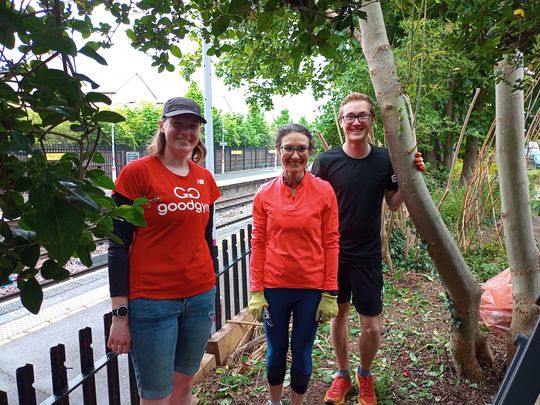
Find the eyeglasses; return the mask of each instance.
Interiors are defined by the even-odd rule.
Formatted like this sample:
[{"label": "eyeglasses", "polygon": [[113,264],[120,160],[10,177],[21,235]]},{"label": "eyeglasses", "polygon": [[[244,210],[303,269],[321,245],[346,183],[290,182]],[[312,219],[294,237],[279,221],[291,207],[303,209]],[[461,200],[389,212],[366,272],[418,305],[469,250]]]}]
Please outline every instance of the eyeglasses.
[{"label": "eyeglasses", "polygon": [[342,118],[344,122],[349,124],[354,123],[354,122],[357,118],[359,122],[365,122],[369,120],[372,116],[372,114],[366,113],[362,113],[358,114],[347,114],[343,116],[342,117]]},{"label": "eyeglasses", "polygon": [[299,156],[304,156],[308,154],[309,152],[309,148],[305,146],[301,146],[295,147],[287,145],[283,146],[280,146],[283,155],[291,156],[294,154],[295,150]]}]

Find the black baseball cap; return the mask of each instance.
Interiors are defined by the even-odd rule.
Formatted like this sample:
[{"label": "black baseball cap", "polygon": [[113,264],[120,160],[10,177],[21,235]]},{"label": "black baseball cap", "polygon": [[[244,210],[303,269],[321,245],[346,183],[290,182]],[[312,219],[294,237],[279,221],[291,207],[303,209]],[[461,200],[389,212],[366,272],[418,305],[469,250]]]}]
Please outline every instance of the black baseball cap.
[{"label": "black baseball cap", "polygon": [[187,115],[193,115],[200,119],[204,123],[208,123],[201,114],[201,108],[196,102],[191,99],[182,97],[176,97],[170,99],[165,102],[163,110],[163,117],[169,118],[174,116],[186,114]]}]

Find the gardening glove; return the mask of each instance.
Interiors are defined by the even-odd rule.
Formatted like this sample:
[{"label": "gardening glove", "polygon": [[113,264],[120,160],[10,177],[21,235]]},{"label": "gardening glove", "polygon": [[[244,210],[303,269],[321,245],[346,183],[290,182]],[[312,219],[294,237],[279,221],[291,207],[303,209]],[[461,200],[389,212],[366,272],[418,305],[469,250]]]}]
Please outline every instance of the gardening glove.
[{"label": "gardening glove", "polygon": [[317,309],[315,319],[317,322],[324,323],[329,321],[333,317],[337,316],[338,312],[337,296],[326,293],[323,292],[321,298],[320,302]]},{"label": "gardening glove", "polygon": [[426,171],[426,167],[424,161],[422,157],[422,153],[418,151],[415,154],[415,165],[417,169],[418,170],[422,172]]},{"label": "gardening glove", "polygon": [[263,308],[268,307],[268,303],[265,298],[263,291],[256,291],[251,293],[251,298],[248,304],[249,311],[257,321],[261,322],[263,318]]}]

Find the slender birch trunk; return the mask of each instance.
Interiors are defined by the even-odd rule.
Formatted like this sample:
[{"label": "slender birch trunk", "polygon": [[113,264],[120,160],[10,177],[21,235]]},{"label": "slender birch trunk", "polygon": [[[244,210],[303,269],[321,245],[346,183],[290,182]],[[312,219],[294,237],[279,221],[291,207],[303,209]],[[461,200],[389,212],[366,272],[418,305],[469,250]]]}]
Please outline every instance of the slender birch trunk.
[{"label": "slender birch trunk", "polygon": [[[513,342],[518,333],[530,334],[539,314],[539,307],[534,304],[540,290],[540,276],[539,253],[535,242],[530,204],[529,187],[524,150],[524,91],[513,88],[522,82],[524,75],[523,66],[518,67],[513,58],[506,58],[495,66],[496,76],[502,79],[496,86],[496,151],[500,185],[501,205],[505,244],[512,277],[513,313],[507,344],[507,359],[510,360],[515,350]],[[522,55],[517,55],[515,59],[520,60]]]},{"label": "slender birch trunk", "polygon": [[385,136],[387,140],[392,162],[411,217],[422,239],[427,242],[430,255],[446,288],[453,305],[452,314],[451,347],[456,366],[462,375],[472,381],[480,381],[483,377],[482,366],[492,365],[493,357],[485,339],[479,329],[479,308],[481,289],[470,271],[450,233],[445,226],[424,182],[421,173],[414,168],[414,153],[416,149],[413,139],[409,120],[391,49],[387,37],[380,2],[370,2],[363,7],[368,19],[360,21],[363,50],[370,70],[370,74],[382,115]]}]

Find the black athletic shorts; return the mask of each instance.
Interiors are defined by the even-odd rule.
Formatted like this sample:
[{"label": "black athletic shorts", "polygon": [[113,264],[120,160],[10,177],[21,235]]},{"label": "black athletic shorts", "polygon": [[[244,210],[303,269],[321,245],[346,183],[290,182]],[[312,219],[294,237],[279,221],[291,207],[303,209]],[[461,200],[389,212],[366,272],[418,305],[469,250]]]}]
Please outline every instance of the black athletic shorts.
[{"label": "black athletic shorts", "polygon": [[382,263],[368,266],[368,267],[360,265],[340,262],[338,272],[338,285],[339,291],[337,299],[338,304],[343,303],[350,303],[352,294],[352,302],[359,314],[367,316],[377,316],[382,313],[383,293],[384,288],[383,284]]}]

